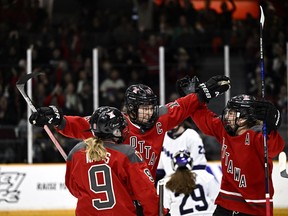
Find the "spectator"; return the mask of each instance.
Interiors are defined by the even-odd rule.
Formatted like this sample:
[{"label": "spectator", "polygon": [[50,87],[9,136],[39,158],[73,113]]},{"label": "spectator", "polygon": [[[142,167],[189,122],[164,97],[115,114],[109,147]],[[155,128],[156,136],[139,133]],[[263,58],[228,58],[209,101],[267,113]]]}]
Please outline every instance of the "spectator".
[{"label": "spectator", "polygon": [[221,4],[221,12],[219,15],[219,21],[220,27],[219,25],[222,41],[225,45],[229,45],[230,44],[231,34],[233,30],[233,14],[236,10],[236,5],[234,1],[235,0],[229,0],[230,4],[231,2],[232,8],[228,10],[228,6],[226,0],[223,0]]},{"label": "spectator", "polygon": [[65,105],[65,97],[63,95],[63,91],[61,86],[59,85],[61,84],[57,84],[53,90],[54,91],[50,92],[44,100],[43,102],[44,106],[54,105],[63,109]]},{"label": "spectator", "polygon": [[93,108],[93,103],[91,103],[93,100],[93,91],[91,83],[88,81],[85,82],[84,81],[82,87],[81,92],[78,93],[80,102],[81,103],[83,107],[83,111],[82,111],[81,115],[85,116],[89,116],[93,111],[94,107]]},{"label": "spectator", "polygon": [[143,37],[144,38],[140,41],[139,48],[140,52],[143,59],[143,63],[146,65],[147,69],[147,78],[144,82],[149,82],[152,87],[152,89],[155,89],[159,82],[159,46],[163,45],[160,37],[155,34],[148,34],[147,38]]},{"label": "spectator", "polygon": [[82,112],[83,114],[83,107],[81,103],[81,101],[76,92],[74,84],[75,83],[69,82],[66,87],[65,90],[64,95],[65,101],[65,105],[63,111],[66,113],[70,113],[70,115],[74,115],[78,114],[79,116]]},{"label": "spectator", "polygon": [[113,68],[110,73],[108,78],[105,79],[100,85],[100,90],[103,102],[105,101],[105,104],[111,106],[119,107],[119,102],[122,102],[124,98],[124,90],[126,86],[124,81],[121,77],[120,79],[119,73],[117,69]]},{"label": "spectator", "polygon": [[132,16],[132,20],[133,19],[137,20],[138,26],[137,25],[139,32],[150,31],[154,29],[153,22],[153,16],[154,4],[154,0],[133,0],[135,12],[134,18]]}]

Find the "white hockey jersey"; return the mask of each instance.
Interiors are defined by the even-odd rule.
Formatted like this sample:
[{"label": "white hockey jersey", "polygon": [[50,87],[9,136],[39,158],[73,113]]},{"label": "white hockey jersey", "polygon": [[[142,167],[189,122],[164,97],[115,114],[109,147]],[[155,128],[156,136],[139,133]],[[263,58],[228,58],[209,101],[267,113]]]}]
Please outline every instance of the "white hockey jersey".
[{"label": "white hockey jersey", "polygon": [[166,174],[165,176],[167,176],[174,172],[172,168],[172,164],[171,163],[173,154],[181,150],[186,150],[190,152],[191,158],[193,158],[193,170],[201,169],[205,170],[207,162],[205,155],[205,152],[204,145],[200,136],[194,129],[187,128],[181,135],[175,139],[173,139],[167,135],[167,132],[165,135],[162,150],[160,157],[160,160],[158,165],[157,170],[164,170]]},{"label": "white hockey jersey", "polygon": [[182,215],[189,216],[195,215],[199,216],[201,215],[205,216],[212,215],[216,207],[214,203],[219,191],[220,185],[214,180],[214,176],[209,173],[205,170],[195,170],[192,172],[196,173],[196,187],[193,192],[189,195],[180,194],[176,194],[165,187],[166,183],[170,180],[170,176],[166,177],[158,182],[157,187],[157,191],[159,191],[159,183],[163,182],[164,186],[163,195],[164,193],[163,199],[164,207],[170,209],[171,216],[178,216]]}]

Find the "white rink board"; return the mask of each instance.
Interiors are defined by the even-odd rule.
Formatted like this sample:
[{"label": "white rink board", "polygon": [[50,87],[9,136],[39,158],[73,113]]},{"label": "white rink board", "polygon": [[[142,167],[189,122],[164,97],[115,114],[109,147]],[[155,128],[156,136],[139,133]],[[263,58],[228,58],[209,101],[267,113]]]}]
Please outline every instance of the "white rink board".
[{"label": "white rink board", "polygon": [[[65,186],[64,182],[65,180],[65,164],[60,164],[22,165],[18,164],[8,165],[0,164],[0,211],[19,210],[68,210],[75,209],[77,200],[69,192]],[[278,163],[275,161],[273,172],[274,187],[275,191],[274,198],[274,208],[288,208],[288,201],[287,197],[288,187],[288,179],[282,178],[279,171]],[[208,167],[218,180],[221,181],[221,175],[220,162],[209,162]]]},{"label": "white rink board", "polygon": [[75,209],[77,199],[71,195],[65,185],[65,173],[66,169],[65,164],[58,164],[56,165],[46,164],[44,165],[0,165],[0,207],[1,211],[6,210],[42,210]]}]

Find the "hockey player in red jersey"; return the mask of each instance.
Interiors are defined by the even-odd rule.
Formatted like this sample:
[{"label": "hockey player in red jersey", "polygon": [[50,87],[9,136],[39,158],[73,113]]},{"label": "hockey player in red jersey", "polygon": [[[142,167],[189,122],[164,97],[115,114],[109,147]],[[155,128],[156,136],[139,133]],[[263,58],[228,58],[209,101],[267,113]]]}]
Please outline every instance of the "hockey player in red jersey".
[{"label": "hockey player in red jersey", "polygon": [[[266,179],[265,174],[264,147],[263,122],[265,119],[267,132],[269,189],[270,187],[270,215],[273,215],[273,204],[272,200],[274,191],[272,180],[272,159],[278,155],[284,148],[284,141],[277,131],[281,122],[281,118],[279,110],[271,103],[265,100],[258,100],[254,97],[249,95],[238,95],[231,98],[228,102],[222,114],[221,118],[207,108],[207,104],[212,97],[208,96],[215,93],[210,91],[210,87],[200,84],[197,94],[198,100],[195,104],[196,108],[192,114],[192,118],[200,130],[207,135],[214,136],[221,145],[221,164],[223,173],[220,191],[216,200],[217,207],[213,215],[216,216],[229,216],[234,214],[238,216],[247,215],[266,215],[266,202],[265,197],[266,191],[265,183]],[[178,85],[182,87],[182,93],[186,94],[190,94],[189,87],[191,81],[187,77],[177,81]]]},{"label": "hockey player in red jersey", "polygon": [[[180,98],[175,101],[159,107],[157,97],[153,92],[151,88],[142,84],[138,84],[136,85],[132,85],[126,90],[125,97],[125,107],[127,111],[126,117],[130,130],[130,134],[124,141],[124,143],[129,144],[137,150],[142,156],[146,162],[153,177],[155,180],[156,173],[165,134],[169,130],[183,122],[196,108],[197,97],[193,94],[188,95]],[[29,119],[30,123],[39,126],[49,123],[55,126],[60,133],[67,137],[85,139],[92,136],[91,131],[85,132],[89,126],[89,117],[71,116],[64,116],[58,108],[52,105],[51,107],[42,107],[38,109],[38,112],[32,114]],[[219,75],[209,79],[207,85],[213,81],[213,85],[214,97],[220,95],[229,89],[229,78],[225,76]]]},{"label": "hockey player in red jersey", "polygon": [[154,181],[142,157],[135,149],[128,145],[121,145],[124,139],[129,133],[127,121],[118,109],[111,107],[99,107],[93,114],[90,119],[90,126],[93,137],[86,139],[75,146],[69,154],[66,164],[66,172],[65,183],[70,192],[78,199],[76,210],[76,216],[107,215],[115,215],[136,216],[136,210],[131,197],[131,193],[142,204],[144,215],[154,216],[158,215],[159,199],[154,185]]}]

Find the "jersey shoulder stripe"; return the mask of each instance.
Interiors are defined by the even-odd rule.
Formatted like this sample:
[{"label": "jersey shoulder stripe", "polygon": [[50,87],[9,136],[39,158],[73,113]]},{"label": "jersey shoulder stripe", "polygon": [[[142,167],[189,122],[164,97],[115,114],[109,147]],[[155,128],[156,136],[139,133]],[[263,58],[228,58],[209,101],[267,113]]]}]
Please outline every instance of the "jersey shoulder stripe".
[{"label": "jersey shoulder stripe", "polygon": [[86,145],[83,141],[81,142],[80,142],[74,146],[72,150],[70,151],[68,155],[67,160],[71,161],[72,158],[74,153],[80,150],[85,149],[86,149]]},{"label": "jersey shoulder stripe", "polygon": [[162,105],[160,105],[159,108],[159,117],[168,113],[168,108],[166,106]]},{"label": "jersey shoulder stripe", "polygon": [[128,158],[131,163],[135,163],[144,162],[144,160],[136,154],[136,152],[134,148],[127,144],[116,144],[106,143],[105,142],[104,147],[120,152],[128,157]]},{"label": "jersey shoulder stripe", "polygon": [[262,132],[262,126],[260,125],[256,125],[254,126],[249,129],[257,133]]}]

